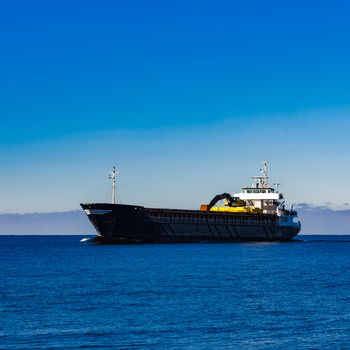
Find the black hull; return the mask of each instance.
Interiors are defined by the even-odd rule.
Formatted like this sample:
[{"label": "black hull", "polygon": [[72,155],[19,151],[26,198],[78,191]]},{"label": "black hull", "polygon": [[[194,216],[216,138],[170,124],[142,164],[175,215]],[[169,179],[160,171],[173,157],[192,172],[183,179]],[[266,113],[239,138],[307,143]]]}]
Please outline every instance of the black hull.
[{"label": "black hull", "polygon": [[80,204],[94,226],[98,234],[94,241],[104,243],[156,242],[230,242],[255,241],[288,241],[298,234],[300,230],[300,225],[286,226],[280,226],[277,215],[257,214],[246,214],[211,212],[205,212],[194,210],[154,209],[128,205],[98,203],[96,204]]}]

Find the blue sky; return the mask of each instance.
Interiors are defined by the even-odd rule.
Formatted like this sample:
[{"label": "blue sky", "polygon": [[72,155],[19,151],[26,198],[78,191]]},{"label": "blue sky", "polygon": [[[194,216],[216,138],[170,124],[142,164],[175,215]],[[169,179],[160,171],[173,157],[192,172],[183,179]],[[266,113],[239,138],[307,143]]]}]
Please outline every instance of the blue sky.
[{"label": "blue sky", "polygon": [[120,168],[120,197],[123,202],[157,206],[196,207],[221,191],[234,192],[251,180],[265,158],[272,162],[272,176],[283,184],[282,188],[291,203],[305,202],[320,205],[330,202],[333,208],[345,208],[350,196],[348,187],[350,111],[350,28],[348,24],[350,3],[343,1],[214,1],[97,1],[13,1],[1,4],[0,19],[0,39],[2,51],[0,58],[0,163],[1,212],[61,211],[75,209],[81,201],[105,201],[110,191],[105,175],[114,163]]}]

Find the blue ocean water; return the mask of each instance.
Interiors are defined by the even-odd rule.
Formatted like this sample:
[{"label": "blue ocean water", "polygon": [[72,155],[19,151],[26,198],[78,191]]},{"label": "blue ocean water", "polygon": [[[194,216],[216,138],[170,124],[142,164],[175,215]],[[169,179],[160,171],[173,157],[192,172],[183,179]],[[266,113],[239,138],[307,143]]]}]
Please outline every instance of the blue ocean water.
[{"label": "blue ocean water", "polygon": [[0,261],[1,274],[0,303],[0,349],[350,349],[350,236],[300,236],[298,241],[287,243],[203,244],[161,244],[108,246],[81,244],[79,236],[1,236]]}]

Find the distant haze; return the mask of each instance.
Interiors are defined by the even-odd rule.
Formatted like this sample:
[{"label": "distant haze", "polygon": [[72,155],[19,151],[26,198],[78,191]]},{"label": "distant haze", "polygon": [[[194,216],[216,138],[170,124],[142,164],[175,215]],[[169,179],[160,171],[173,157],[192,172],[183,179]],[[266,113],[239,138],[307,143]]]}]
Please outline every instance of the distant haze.
[{"label": "distant haze", "polygon": [[17,214],[0,214],[0,234],[19,234],[21,235],[26,234],[30,235],[45,234],[53,235],[66,234],[93,234],[95,231],[87,217],[83,211],[77,211],[49,213],[39,213]]}]

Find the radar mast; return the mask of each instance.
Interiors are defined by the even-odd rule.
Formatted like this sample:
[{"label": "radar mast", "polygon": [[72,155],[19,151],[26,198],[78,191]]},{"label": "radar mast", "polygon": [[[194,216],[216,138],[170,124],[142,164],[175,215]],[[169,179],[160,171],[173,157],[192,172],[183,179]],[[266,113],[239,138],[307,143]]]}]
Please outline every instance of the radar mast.
[{"label": "radar mast", "polygon": [[260,169],[261,175],[252,177],[254,180],[253,187],[256,188],[269,188],[269,161],[264,161],[263,163],[263,167],[264,168]]}]

